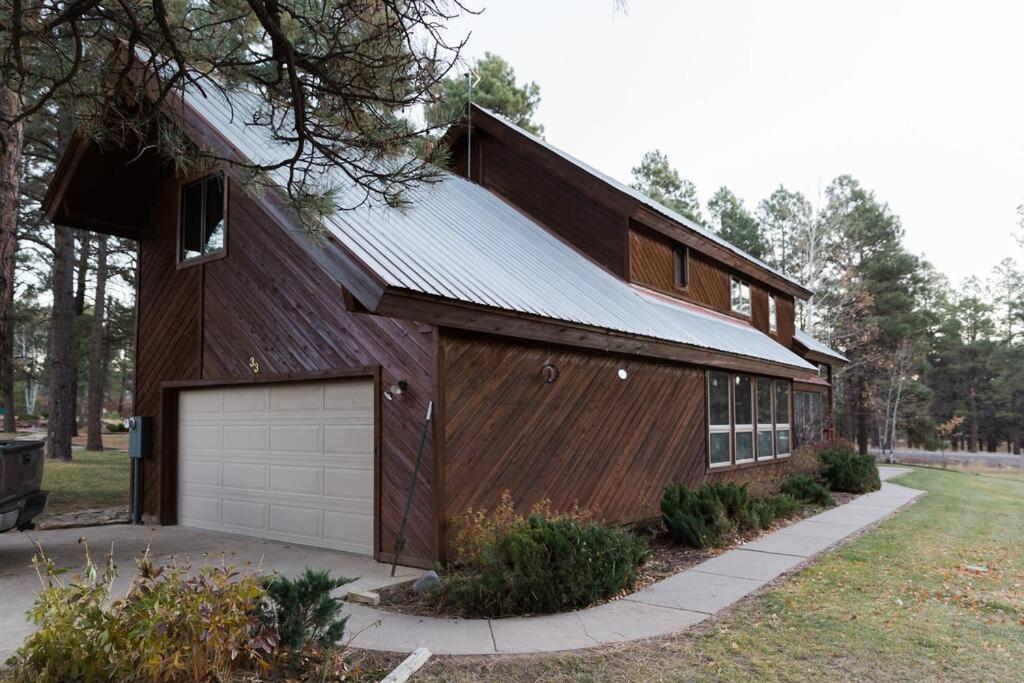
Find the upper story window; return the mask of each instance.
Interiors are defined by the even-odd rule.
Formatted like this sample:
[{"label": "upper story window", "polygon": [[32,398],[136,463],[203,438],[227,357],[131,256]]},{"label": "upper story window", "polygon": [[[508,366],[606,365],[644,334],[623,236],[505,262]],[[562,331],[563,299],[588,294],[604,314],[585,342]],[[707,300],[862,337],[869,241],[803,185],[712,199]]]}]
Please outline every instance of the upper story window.
[{"label": "upper story window", "polygon": [[769,294],[768,301],[768,312],[769,330],[773,333],[777,332],[778,328],[777,309],[775,294]]},{"label": "upper story window", "polygon": [[179,261],[183,263],[225,253],[226,224],[225,219],[225,201],[226,197],[224,177],[222,173],[218,172],[180,186]]},{"label": "upper story window", "polygon": [[751,312],[751,300],[750,287],[748,283],[733,276],[731,280],[731,307],[732,311],[749,316]]},{"label": "upper story window", "polygon": [[674,248],[674,273],[675,285],[678,287],[686,287],[688,283],[688,258],[689,254],[688,247],[676,244]]}]

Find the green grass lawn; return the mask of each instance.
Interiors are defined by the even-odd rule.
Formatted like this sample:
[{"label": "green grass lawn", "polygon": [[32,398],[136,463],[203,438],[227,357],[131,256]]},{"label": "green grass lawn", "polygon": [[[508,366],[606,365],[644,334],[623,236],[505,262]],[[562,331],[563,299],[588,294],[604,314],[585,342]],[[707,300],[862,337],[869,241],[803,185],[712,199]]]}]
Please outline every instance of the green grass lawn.
[{"label": "green grass lawn", "polygon": [[[926,490],[928,494],[911,507],[788,580],[685,633],[668,638],[577,653],[528,657],[472,658],[437,658],[427,665],[425,678],[435,680],[643,680],[852,680],[891,681],[943,680],[1024,681],[1024,476],[1007,474],[979,475],[920,468],[895,482]],[[986,565],[988,573],[970,573],[965,565]]]},{"label": "green grass lawn", "polygon": [[46,511],[40,519],[78,510],[109,507],[127,504],[129,500],[130,468],[128,454],[121,452],[105,452],[75,451],[71,462],[47,459],[44,464],[43,489],[50,492]]}]

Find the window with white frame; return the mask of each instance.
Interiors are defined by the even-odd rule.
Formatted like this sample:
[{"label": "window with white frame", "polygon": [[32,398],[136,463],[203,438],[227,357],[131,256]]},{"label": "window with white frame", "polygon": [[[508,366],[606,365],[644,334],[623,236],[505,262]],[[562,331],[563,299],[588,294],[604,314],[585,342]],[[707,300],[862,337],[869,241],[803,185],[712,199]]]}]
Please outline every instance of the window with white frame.
[{"label": "window with white frame", "polygon": [[709,462],[710,467],[717,467],[730,465],[732,461],[732,443],[730,405],[730,376],[728,372],[709,371],[708,377]]},{"label": "window with white frame", "polygon": [[774,459],[774,428],[772,402],[772,380],[759,376],[756,381],[756,390],[757,452],[757,460],[762,461]]},{"label": "window with white frame", "polygon": [[775,450],[778,457],[784,457],[789,455],[791,442],[790,435],[790,385],[788,381],[782,380],[775,380],[774,384],[775,444]]},{"label": "window with white frame", "polygon": [[750,375],[735,374],[733,378],[733,398],[735,431],[734,440],[735,464],[753,461],[755,457],[754,444],[754,430],[753,381]]},{"label": "window with white frame", "polygon": [[735,277],[731,278],[731,309],[736,312],[749,316],[751,312],[751,297],[749,284]]},{"label": "window with white frame", "polygon": [[777,316],[776,298],[774,294],[769,294],[768,301],[769,330],[773,333],[777,332],[778,327]]}]

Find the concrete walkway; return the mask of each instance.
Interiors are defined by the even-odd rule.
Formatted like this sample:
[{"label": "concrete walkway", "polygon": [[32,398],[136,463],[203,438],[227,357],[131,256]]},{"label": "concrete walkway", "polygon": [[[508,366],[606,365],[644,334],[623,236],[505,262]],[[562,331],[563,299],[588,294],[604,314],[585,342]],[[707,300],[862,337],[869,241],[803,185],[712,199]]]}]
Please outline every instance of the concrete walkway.
[{"label": "concrete walkway", "polygon": [[[405,653],[424,646],[436,654],[463,655],[548,652],[579,649],[671,634],[710,617],[819,554],[913,502],[924,492],[885,482],[880,490],[809,518],[731,550],[619,600],[574,612],[545,616],[497,619],[450,619],[407,615],[349,604],[348,634],[355,634],[351,644],[360,648]],[[879,467],[883,480],[911,471],[906,468]]]}]

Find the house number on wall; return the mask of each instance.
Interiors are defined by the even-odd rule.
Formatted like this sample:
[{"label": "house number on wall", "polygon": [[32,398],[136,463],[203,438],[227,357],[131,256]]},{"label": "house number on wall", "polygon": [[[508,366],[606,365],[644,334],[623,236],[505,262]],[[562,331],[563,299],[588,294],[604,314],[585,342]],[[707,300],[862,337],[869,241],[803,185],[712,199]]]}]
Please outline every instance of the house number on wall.
[{"label": "house number on wall", "polygon": [[253,357],[249,357],[249,366],[253,373],[254,374],[259,374],[260,368],[258,361]]}]

